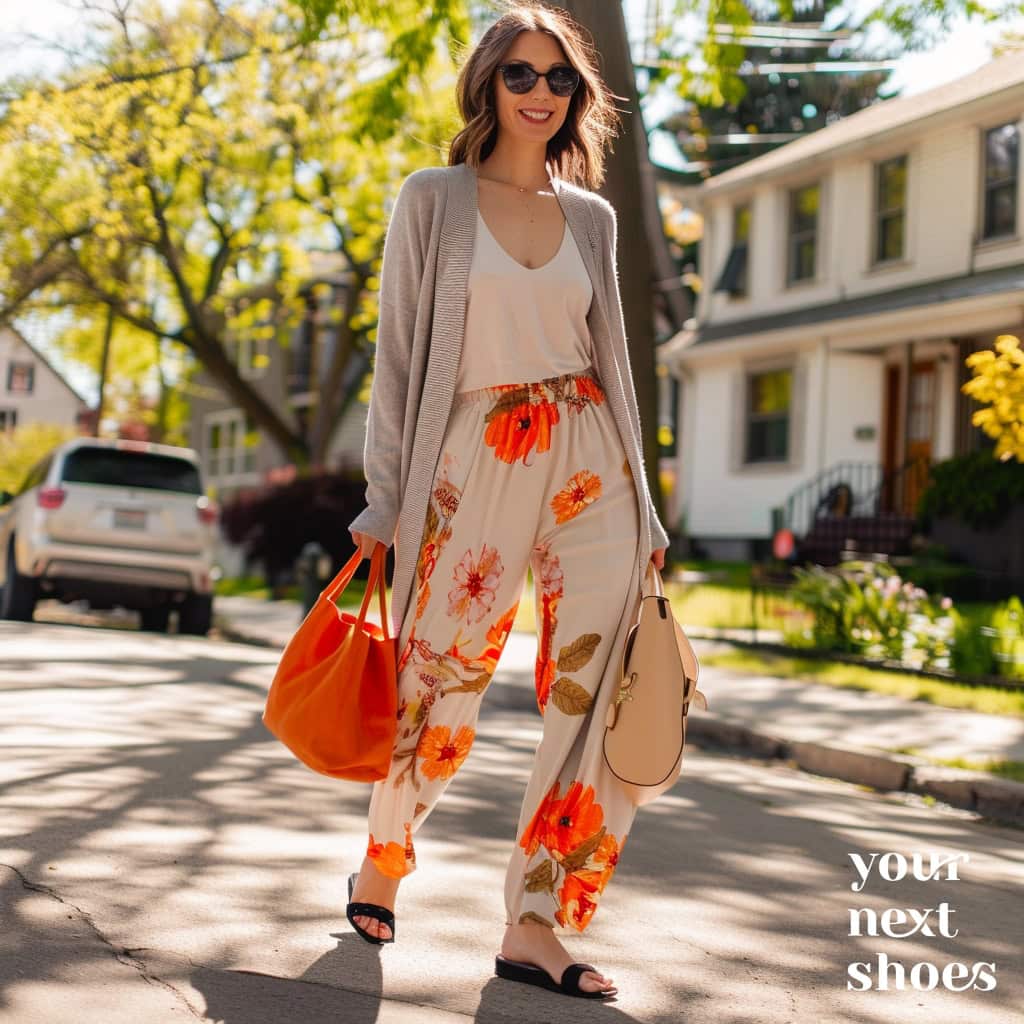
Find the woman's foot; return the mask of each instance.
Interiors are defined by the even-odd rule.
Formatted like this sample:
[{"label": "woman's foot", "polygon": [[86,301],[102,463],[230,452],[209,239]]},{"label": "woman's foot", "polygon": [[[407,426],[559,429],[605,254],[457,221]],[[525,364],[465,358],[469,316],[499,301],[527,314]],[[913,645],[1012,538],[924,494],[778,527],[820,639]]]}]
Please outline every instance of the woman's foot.
[{"label": "woman's foot", "polygon": [[[394,912],[395,897],[401,880],[381,874],[370,857],[366,856],[360,869],[350,902],[365,902],[374,903]],[[383,939],[392,938],[392,930],[389,925],[367,915],[354,915],[354,920],[369,933]]]},{"label": "woman's foot", "polygon": [[[547,971],[556,983],[560,981],[565,968],[575,961],[556,936],[553,929],[534,921],[527,921],[520,924],[507,925],[500,952],[506,958],[536,965]],[[580,976],[579,987],[585,991],[616,990],[611,978],[598,972],[586,971]]]}]

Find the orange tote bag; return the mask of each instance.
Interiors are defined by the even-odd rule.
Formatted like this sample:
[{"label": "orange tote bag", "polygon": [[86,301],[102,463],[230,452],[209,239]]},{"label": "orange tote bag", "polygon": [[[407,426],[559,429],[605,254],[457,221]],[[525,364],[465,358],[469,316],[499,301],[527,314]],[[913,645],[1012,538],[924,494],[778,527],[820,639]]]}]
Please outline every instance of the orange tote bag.
[{"label": "orange tote bag", "polygon": [[[389,636],[384,574],[385,545],[379,541],[373,552],[365,594],[358,616],[340,610],[334,602],[352,578],[361,558],[359,549],[324,590],[286,647],[269,690],[263,720],[268,729],[312,770],[332,777],[370,783],[388,776],[397,730],[396,641]],[[374,586],[378,591],[382,627],[365,619]]]}]

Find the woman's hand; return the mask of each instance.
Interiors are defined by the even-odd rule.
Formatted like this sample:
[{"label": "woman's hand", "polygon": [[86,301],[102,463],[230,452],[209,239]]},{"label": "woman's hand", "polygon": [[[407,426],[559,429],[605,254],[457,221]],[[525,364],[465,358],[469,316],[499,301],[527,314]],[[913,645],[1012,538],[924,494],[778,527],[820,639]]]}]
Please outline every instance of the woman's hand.
[{"label": "woman's hand", "polygon": [[377,539],[368,534],[357,531],[350,531],[353,541],[360,550],[361,558],[371,557],[378,542]]},{"label": "woman's hand", "polygon": [[659,572],[663,570],[665,562],[665,557],[667,549],[666,547],[653,549],[651,558]]}]

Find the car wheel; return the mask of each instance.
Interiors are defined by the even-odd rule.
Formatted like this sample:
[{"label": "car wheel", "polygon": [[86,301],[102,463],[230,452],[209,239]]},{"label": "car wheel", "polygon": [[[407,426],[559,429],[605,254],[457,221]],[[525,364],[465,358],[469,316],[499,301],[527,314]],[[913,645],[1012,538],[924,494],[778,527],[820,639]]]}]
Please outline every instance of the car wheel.
[{"label": "car wheel", "polygon": [[205,636],[212,627],[213,609],[213,595],[193,594],[189,595],[181,606],[179,612],[178,633],[184,634]]},{"label": "car wheel", "polygon": [[6,565],[6,582],[0,594],[0,618],[28,622],[32,621],[37,598],[35,582],[31,577],[24,576],[17,571],[14,554],[14,542],[12,538],[8,549]]},{"label": "car wheel", "polygon": [[164,633],[168,631],[170,610],[169,606],[163,605],[140,610],[141,631]]}]

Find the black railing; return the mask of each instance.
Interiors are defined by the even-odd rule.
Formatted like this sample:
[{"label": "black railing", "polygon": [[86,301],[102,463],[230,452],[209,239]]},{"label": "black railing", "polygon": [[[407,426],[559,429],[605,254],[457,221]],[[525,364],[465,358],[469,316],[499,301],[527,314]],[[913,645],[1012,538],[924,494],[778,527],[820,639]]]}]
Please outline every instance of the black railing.
[{"label": "black railing", "polygon": [[818,518],[890,515],[895,514],[914,517],[913,505],[927,484],[930,459],[921,454],[885,474],[880,463],[847,461],[837,463],[827,468],[792,492],[781,506],[772,509],[772,531],[786,526],[797,536],[807,535]]},{"label": "black railing", "polygon": [[800,486],[787,497],[783,505],[773,510],[773,531],[781,527],[788,527],[797,536],[807,533],[820,514],[871,514],[872,510],[865,502],[867,495],[874,493],[882,479],[882,466],[876,462],[843,461],[822,470],[818,475]]}]

